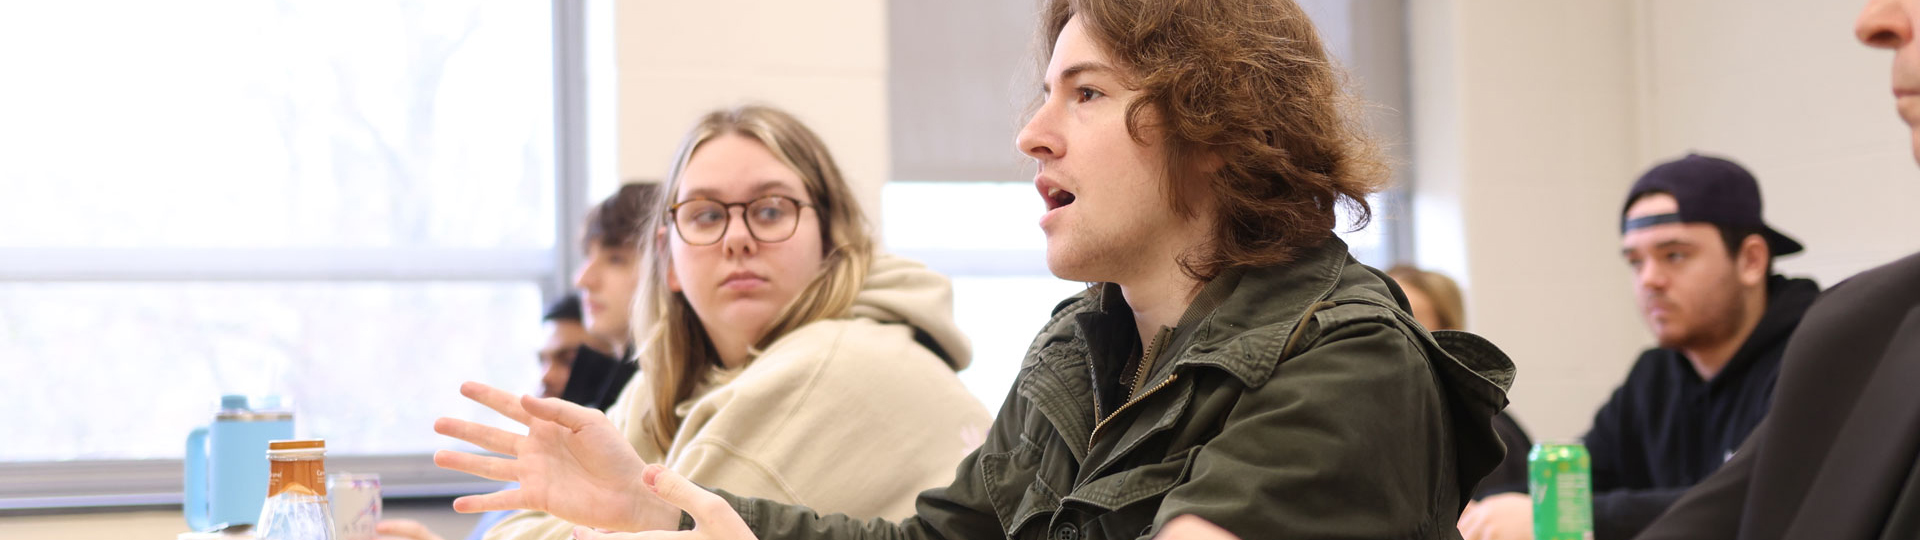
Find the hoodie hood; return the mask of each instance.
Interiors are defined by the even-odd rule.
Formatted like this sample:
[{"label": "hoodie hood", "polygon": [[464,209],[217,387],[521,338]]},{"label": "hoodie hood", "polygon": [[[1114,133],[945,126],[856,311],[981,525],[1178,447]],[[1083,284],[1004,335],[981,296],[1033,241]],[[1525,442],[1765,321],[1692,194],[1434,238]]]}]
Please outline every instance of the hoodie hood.
[{"label": "hoodie hood", "polygon": [[888,254],[878,254],[874,259],[863,287],[856,297],[850,315],[885,323],[904,324],[913,327],[916,340],[947,362],[956,371],[964,370],[971,362],[971,344],[953,319],[952,285],[949,279],[916,261]]},{"label": "hoodie hood", "polygon": [[[1776,274],[1769,277],[1767,284],[1768,297],[1765,310],[1746,340],[1708,384],[1715,387],[1734,383],[1757,362],[1771,351],[1776,351],[1789,339],[1807,311],[1821,294],[1817,282],[1809,279],[1789,278]],[[1684,359],[1682,354],[1675,355]]]}]

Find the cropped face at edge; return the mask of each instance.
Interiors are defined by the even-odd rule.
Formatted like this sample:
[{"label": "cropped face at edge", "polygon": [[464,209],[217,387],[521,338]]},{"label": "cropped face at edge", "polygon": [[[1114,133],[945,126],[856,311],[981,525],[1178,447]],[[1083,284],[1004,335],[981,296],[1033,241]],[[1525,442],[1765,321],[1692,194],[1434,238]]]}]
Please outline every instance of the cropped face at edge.
[{"label": "cropped face at edge", "polygon": [[1920,11],[1920,0],[1875,0],[1868,2],[1856,21],[1855,33],[1858,40],[1869,46],[1893,51],[1890,87],[1895,98],[1896,113],[1908,125],[1911,150],[1916,160],[1920,160],[1920,45],[1915,44],[1914,31]]}]

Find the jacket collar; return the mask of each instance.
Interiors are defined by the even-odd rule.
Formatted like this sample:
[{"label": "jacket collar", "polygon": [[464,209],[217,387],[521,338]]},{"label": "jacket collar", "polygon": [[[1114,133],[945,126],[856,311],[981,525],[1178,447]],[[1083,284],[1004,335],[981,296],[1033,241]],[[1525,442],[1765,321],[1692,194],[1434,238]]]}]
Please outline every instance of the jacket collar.
[{"label": "jacket collar", "polygon": [[[1331,296],[1350,267],[1366,271],[1348,256],[1345,243],[1335,237],[1315,247],[1301,251],[1291,263],[1255,268],[1231,268],[1205,285],[1182,316],[1171,348],[1159,357],[1173,360],[1156,362],[1154,379],[1171,369],[1202,365],[1219,368],[1252,387],[1263,383],[1271,375],[1283,346],[1295,330],[1295,325],[1311,306]],[[1075,328],[1097,358],[1127,358],[1138,343],[1130,312],[1116,284],[1103,284],[1092,291],[1081,312],[1074,317]],[[1394,302],[1386,288],[1374,292],[1385,302]]]},{"label": "jacket collar", "polygon": [[1280,359],[1283,349],[1298,328],[1298,323],[1316,304],[1333,296],[1348,268],[1365,271],[1347,255],[1347,245],[1336,237],[1314,248],[1302,251],[1294,261],[1283,265],[1246,269],[1225,300],[1200,321],[1188,345],[1171,367],[1210,366],[1224,371],[1250,386],[1260,386],[1271,376]]}]

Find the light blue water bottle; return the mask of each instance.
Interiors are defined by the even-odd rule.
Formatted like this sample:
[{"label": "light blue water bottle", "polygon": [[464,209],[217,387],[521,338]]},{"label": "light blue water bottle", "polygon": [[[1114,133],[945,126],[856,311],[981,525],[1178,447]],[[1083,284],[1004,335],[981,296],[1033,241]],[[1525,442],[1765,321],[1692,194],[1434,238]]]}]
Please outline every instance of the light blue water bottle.
[{"label": "light blue water bottle", "polygon": [[221,409],[211,424],[194,428],[186,440],[183,511],[190,527],[196,531],[212,531],[256,522],[265,500],[268,484],[269,463],[265,457],[269,441],[294,438],[293,413],[283,410],[250,408],[245,395],[224,395],[221,400]]}]

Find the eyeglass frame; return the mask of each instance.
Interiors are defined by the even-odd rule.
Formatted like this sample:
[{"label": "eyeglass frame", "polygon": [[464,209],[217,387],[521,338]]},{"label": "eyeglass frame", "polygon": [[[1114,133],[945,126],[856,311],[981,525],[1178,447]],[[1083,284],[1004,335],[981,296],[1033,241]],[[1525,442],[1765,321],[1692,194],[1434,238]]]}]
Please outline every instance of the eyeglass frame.
[{"label": "eyeglass frame", "polygon": [[[718,200],[701,197],[688,199],[671,205],[667,211],[668,220],[682,241],[692,246],[708,246],[718,244],[724,240],[733,220],[732,208],[738,207],[742,209],[741,220],[749,233],[749,237],[756,241],[766,243],[777,243],[789,240],[797,232],[801,211],[808,208],[817,209],[817,205],[784,195],[771,194],[756,198],[746,202],[722,202]],[[678,210],[686,205],[701,202],[719,204],[725,213],[726,217],[720,232],[712,242],[696,243],[686,237],[684,228],[679,225],[677,217]],[[792,228],[786,233],[786,237],[776,240],[762,239],[754,228],[747,214],[752,205],[768,199],[784,200],[795,205],[795,215]]]}]

